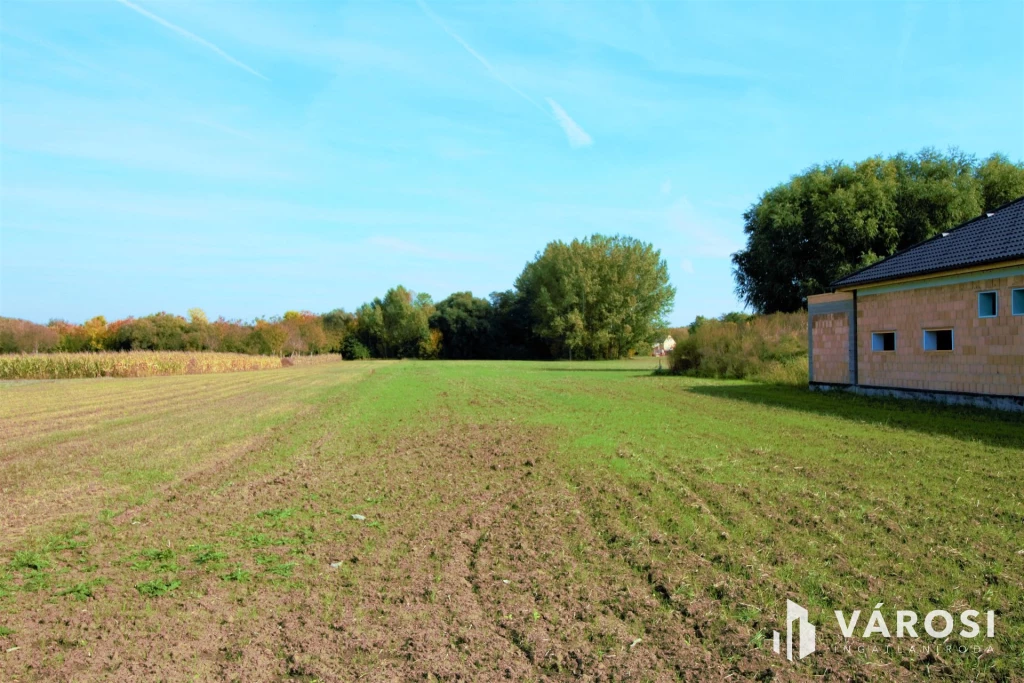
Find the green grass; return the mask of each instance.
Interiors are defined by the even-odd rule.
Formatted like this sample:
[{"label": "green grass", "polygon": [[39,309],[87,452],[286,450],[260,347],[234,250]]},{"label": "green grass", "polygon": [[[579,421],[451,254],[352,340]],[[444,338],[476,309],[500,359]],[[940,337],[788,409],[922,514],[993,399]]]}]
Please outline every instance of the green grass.
[{"label": "green grass", "polygon": [[213,546],[206,544],[194,544],[187,549],[194,554],[192,559],[195,564],[199,565],[216,564],[222,561],[228,557],[227,553],[217,550]]},{"label": "green grass", "polygon": [[[656,359],[602,363],[346,363],[268,373],[1,386],[0,484],[30,516],[14,518],[0,538],[0,609],[19,646],[11,670],[67,674],[55,660],[32,670],[40,644],[59,636],[30,617],[41,606],[71,614],[86,600],[102,629],[121,628],[128,641],[168,629],[268,633],[260,643],[231,642],[229,666],[241,667],[269,644],[279,652],[281,675],[353,678],[379,669],[401,679],[404,663],[450,662],[436,676],[487,677],[498,658],[519,677],[582,675],[634,662],[640,677],[755,678],[768,668],[787,678],[894,676],[1013,681],[1024,675],[1024,424],[1018,415],[808,392],[802,387],[652,375]],[[935,661],[900,653],[814,655],[798,665],[782,662],[770,651],[771,631],[783,628],[787,597],[808,607],[823,639],[835,634],[834,609],[870,611],[880,601],[891,625],[897,609],[997,610],[997,635],[985,657],[944,656]],[[163,673],[170,678],[224,676],[210,658],[172,664]],[[285,633],[303,633],[308,651],[327,652],[299,667]],[[59,634],[100,648],[94,630]],[[328,645],[342,631],[351,651]],[[235,678],[268,675],[238,667]]]},{"label": "green grass", "polygon": [[251,575],[250,572],[244,570],[237,566],[235,569],[225,574],[221,575],[221,579],[225,581],[243,583],[248,581]]},{"label": "green grass", "polygon": [[161,597],[175,590],[180,587],[182,581],[175,579],[155,579],[148,581],[139,583],[134,586],[140,594],[147,597]]},{"label": "green grass", "polygon": [[27,569],[34,570],[41,570],[50,566],[50,562],[39,552],[25,550],[16,552],[8,564],[12,569],[21,570]]},{"label": "green grass", "polygon": [[96,588],[103,586],[107,582],[103,579],[93,579],[95,580],[81,582],[57,591],[57,595],[71,597],[80,601],[84,601],[94,597],[94,592]]}]

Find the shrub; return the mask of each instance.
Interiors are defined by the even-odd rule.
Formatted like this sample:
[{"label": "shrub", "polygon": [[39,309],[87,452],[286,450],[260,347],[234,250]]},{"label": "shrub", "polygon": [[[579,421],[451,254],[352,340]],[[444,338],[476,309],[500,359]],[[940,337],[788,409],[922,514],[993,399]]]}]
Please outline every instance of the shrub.
[{"label": "shrub", "polygon": [[352,360],[364,360],[370,358],[370,352],[366,346],[353,335],[350,335],[345,338],[342,344],[342,355],[345,359]]},{"label": "shrub", "polygon": [[802,384],[807,382],[807,317],[805,312],[787,314],[782,313],[745,318],[731,314],[717,320],[700,319],[677,344],[671,355],[671,368],[674,373],[705,377],[747,379],[775,383]]}]

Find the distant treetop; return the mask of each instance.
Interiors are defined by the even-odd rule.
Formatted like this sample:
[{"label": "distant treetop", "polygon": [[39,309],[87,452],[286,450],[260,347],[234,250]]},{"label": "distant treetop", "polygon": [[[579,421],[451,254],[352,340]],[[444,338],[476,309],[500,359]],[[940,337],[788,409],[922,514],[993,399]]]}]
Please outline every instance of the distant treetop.
[{"label": "distant treetop", "polygon": [[982,161],[953,149],[944,154],[927,148],[915,155],[900,154],[886,158],[877,156],[852,164],[836,162],[815,166],[768,191],[744,213],[747,246],[732,256],[738,295],[753,309],[762,313],[793,312],[805,306],[806,296],[827,291],[829,284],[871,263],[961,224],[1024,195],[1024,166],[996,153]]}]

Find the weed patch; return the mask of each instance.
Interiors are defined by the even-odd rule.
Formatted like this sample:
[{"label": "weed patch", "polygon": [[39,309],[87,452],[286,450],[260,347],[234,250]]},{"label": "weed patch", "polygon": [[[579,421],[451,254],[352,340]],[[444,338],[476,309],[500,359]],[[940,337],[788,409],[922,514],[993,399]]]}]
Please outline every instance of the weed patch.
[{"label": "weed patch", "polygon": [[211,546],[191,546],[188,551],[195,553],[192,558],[194,563],[201,565],[219,563],[228,557],[227,553],[216,549]]},{"label": "weed patch", "polygon": [[31,551],[20,551],[15,553],[9,564],[10,568],[16,570],[41,570],[51,566],[49,561],[42,553]]},{"label": "weed patch", "polygon": [[257,518],[269,521],[274,523],[283,521],[293,516],[295,512],[295,508],[284,508],[282,509],[274,509],[262,511],[256,514]]},{"label": "weed patch", "polygon": [[148,597],[161,597],[179,588],[181,584],[180,580],[172,579],[155,579],[148,581],[139,583],[134,586],[141,595]]},{"label": "weed patch", "polygon": [[130,566],[133,570],[140,571],[171,572],[178,572],[180,568],[175,561],[176,555],[174,551],[168,548],[162,549],[146,549],[136,554]]},{"label": "weed patch", "polygon": [[57,591],[56,595],[71,597],[80,601],[84,601],[94,597],[94,590],[102,586],[106,583],[106,579],[95,579],[78,583]]},{"label": "weed patch", "polygon": [[255,560],[257,564],[261,566],[266,573],[283,577],[291,577],[296,562],[283,562],[279,557],[272,555],[258,555]]},{"label": "weed patch", "polygon": [[250,581],[251,573],[245,570],[240,567],[236,566],[236,568],[230,572],[223,574],[220,578],[225,581],[242,583]]}]

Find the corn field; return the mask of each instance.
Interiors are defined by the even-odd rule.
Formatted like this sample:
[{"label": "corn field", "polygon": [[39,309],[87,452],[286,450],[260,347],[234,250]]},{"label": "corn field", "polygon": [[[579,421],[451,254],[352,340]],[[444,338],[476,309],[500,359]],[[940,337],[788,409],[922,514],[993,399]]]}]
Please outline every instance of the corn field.
[{"label": "corn field", "polygon": [[131,351],[127,352],[24,354],[0,355],[0,379],[61,379],[107,377],[135,377],[232,372],[281,368],[283,364],[281,358],[274,356],[259,356],[233,353],[172,351]]}]

